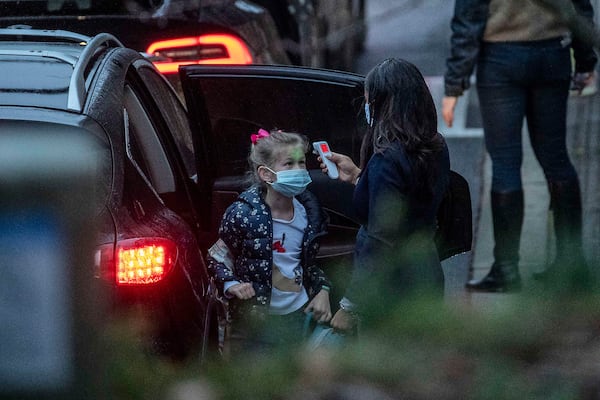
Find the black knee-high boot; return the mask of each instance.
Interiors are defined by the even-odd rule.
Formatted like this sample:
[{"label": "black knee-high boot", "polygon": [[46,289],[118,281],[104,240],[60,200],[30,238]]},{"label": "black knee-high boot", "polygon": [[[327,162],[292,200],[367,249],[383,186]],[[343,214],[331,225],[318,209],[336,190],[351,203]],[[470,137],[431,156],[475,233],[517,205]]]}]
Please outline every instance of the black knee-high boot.
[{"label": "black knee-high boot", "polygon": [[467,289],[492,292],[500,292],[515,291],[521,289],[521,279],[518,268],[520,239],[524,213],[524,203],[523,190],[501,193],[492,191],[491,196],[493,227],[495,244],[494,249],[494,262],[488,274],[480,280],[469,280],[466,285]]},{"label": "black knee-high boot", "polygon": [[583,252],[582,239],[582,208],[580,187],[577,179],[562,181],[550,181],[549,186],[551,201],[550,206],[554,220],[554,229],[556,241],[556,256],[554,261],[544,272],[534,274],[534,278],[541,279],[553,277],[565,284],[588,284],[591,277],[589,273]]}]

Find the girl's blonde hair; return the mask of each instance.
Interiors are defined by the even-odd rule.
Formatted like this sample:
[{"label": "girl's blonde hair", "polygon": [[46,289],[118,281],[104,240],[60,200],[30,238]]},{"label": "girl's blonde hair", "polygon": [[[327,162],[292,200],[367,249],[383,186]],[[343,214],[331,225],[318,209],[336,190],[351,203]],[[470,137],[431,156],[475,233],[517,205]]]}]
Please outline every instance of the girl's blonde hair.
[{"label": "girl's blonde hair", "polygon": [[286,132],[279,130],[271,130],[268,136],[262,136],[255,139],[255,143],[252,144],[248,158],[250,170],[248,172],[248,180],[250,184],[255,184],[264,185],[258,174],[258,167],[263,165],[269,167],[273,166],[278,156],[278,152],[282,149],[289,146],[300,146],[305,154],[308,150],[308,141],[305,135],[293,132]]}]

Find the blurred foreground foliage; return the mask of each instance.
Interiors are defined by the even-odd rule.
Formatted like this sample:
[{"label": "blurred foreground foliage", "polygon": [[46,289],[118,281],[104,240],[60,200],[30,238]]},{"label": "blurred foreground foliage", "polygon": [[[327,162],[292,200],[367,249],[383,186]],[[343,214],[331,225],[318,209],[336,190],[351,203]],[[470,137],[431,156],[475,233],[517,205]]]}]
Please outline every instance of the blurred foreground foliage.
[{"label": "blurred foreground foliage", "polygon": [[467,295],[459,301],[442,303],[424,298],[409,299],[390,309],[387,319],[361,327],[359,340],[350,342],[348,347],[338,352],[294,353],[283,351],[264,356],[250,354],[227,362],[217,356],[201,363],[197,360],[175,363],[148,354],[127,328],[117,325],[109,332],[110,349],[108,367],[111,399],[369,399],[600,399],[600,295],[597,290],[569,291],[548,290],[538,291],[528,288],[522,294],[494,295],[475,302]]}]

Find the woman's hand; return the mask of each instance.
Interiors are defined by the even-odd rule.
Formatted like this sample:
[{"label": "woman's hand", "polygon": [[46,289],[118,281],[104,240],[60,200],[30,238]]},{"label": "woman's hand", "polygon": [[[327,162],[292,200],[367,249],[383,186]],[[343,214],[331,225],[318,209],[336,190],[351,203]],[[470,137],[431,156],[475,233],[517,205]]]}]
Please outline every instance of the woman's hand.
[{"label": "woman's hand", "polygon": [[329,291],[322,289],[308,304],[304,311],[306,313],[313,312],[313,318],[318,322],[324,323],[330,321],[332,316],[331,308],[329,298]]},{"label": "woman's hand", "polygon": [[596,93],[596,74],[594,70],[589,72],[579,72],[575,73],[572,80],[571,89],[571,93],[581,96],[592,94]]},{"label": "woman's hand", "polygon": [[454,118],[454,111],[459,97],[453,96],[444,96],[442,100],[442,116],[445,122],[448,127],[452,127]]},{"label": "woman's hand", "polygon": [[[350,157],[339,153],[332,152],[328,159],[337,165],[339,176],[339,180],[353,184],[357,184],[357,179],[361,173],[361,169],[356,166]],[[328,170],[321,157],[318,157],[318,161],[321,163],[320,166],[321,170],[326,174]]]},{"label": "woman's hand", "polygon": [[228,294],[242,300],[246,300],[251,298],[255,296],[255,292],[253,287],[251,283],[247,282],[244,282],[233,285],[227,289],[227,294]]},{"label": "woman's hand", "polygon": [[353,315],[343,309],[339,309],[331,320],[330,324],[335,330],[344,331],[348,331],[352,329],[355,324],[355,320]]}]

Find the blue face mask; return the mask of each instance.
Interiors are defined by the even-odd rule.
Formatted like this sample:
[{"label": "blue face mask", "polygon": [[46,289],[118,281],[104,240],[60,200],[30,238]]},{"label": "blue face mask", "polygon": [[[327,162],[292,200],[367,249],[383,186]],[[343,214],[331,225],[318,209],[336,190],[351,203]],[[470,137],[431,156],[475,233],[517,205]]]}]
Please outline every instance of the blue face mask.
[{"label": "blue face mask", "polygon": [[276,172],[267,167],[264,167],[276,175],[277,179],[275,182],[269,183],[274,190],[287,197],[293,197],[303,192],[312,181],[308,172],[306,169],[300,169],[284,170]]},{"label": "blue face mask", "polygon": [[370,104],[365,102],[364,106],[366,121],[369,126],[373,126],[373,119],[371,115],[371,109]]}]

